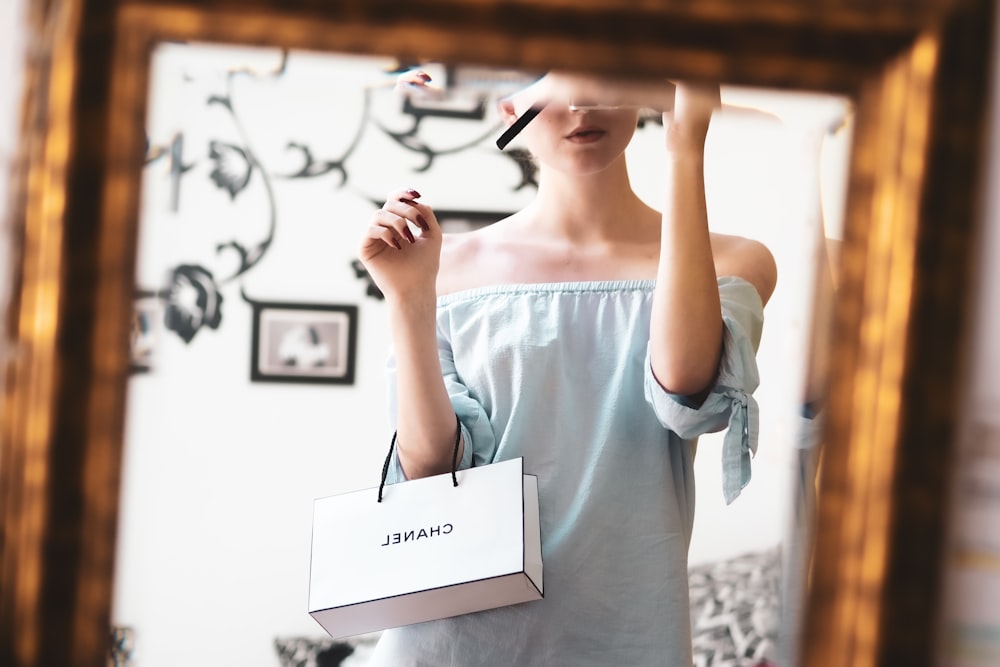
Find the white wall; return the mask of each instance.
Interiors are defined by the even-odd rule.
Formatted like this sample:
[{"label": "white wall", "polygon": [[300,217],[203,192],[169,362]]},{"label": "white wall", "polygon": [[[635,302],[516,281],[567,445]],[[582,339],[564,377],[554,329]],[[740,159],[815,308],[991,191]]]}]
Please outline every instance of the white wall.
[{"label": "white wall", "polygon": [[[232,254],[216,254],[215,244],[232,237],[250,245],[267,232],[267,192],[256,173],[235,200],[212,183],[208,141],[215,139],[251,148],[271,174],[279,218],[274,243],[261,263],[239,280],[221,287],[223,317],[218,329],[202,328],[189,345],[161,327],[154,337],[153,373],[135,375],[130,382],[114,622],[136,628],[136,666],[240,664],[247,667],[277,664],[271,641],[277,636],[323,634],[306,612],[312,501],[318,497],[376,485],[388,438],[382,369],[389,338],[383,304],[368,297],[348,266],[377,199],[396,187],[416,187],[436,207],[512,210],[526,202],[531,192],[510,193],[518,173],[492,146],[493,133],[483,144],[454,158],[442,157],[430,173],[413,172],[422,160],[396,149],[373,127],[367,128],[357,154],[349,160],[350,180],[342,189],[335,174],[307,180],[282,180],[276,175],[295,171],[300,163],[287,141],[308,141],[317,159],[339,156],[351,142],[360,112],[356,84],[374,80],[371,67],[296,53],[282,78],[267,75],[278,63],[276,53],[166,47],[156,56],[149,129],[152,145],[164,145],[183,132],[185,165],[194,165],[181,179],[178,212],[172,212],[169,162],[163,158],[146,168],[137,284],[143,288],[163,287],[167,270],[181,262],[201,263],[218,278],[232,270]],[[776,546],[785,536],[794,417],[801,384],[802,339],[808,320],[805,272],[809,270],[806,246],[819,224],[814,200],[816,156],[803,152],[802,133],[763,114],[727,113],[713,125],[708,154],[710,213],[715,230],[757,237],[774,250],[781,272],[761,347],[761,444],[751,485],[732,507],[722,503],[718,439],[704,438],[697,461],[699,504],[691,561],[709,561]],[[356,382],[350,386],[268,384],[250,381],[251,308],[240,296],[241,286],[253,300],[357,304],[361,310]],[[638,192],[655,204],[661,170],[659,132],[651,127],[630,150]],[[462,124],[434,127],[428,119],[426,138],[452,146],[483,131]],[[399,100],[383,90],[373,112],[386,125],[403,130],[408,120],[397,115]],[[204,101],[229,90],[243,129],[219,106]],[[236,77],[228,90],[225,69],[246,63],[259,75]],[[738,103],[789,101],[732,90]],[[829,180],[833,218],[837,217],[838,180]],[[247,165],[237,160],[226,163],[229,173],[240,173]]]}]

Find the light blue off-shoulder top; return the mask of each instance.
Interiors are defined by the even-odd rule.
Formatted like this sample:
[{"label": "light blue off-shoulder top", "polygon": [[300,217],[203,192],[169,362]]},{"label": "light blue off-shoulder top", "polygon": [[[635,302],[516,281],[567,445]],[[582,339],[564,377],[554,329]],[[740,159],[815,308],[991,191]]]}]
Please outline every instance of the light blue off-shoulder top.
[{"label": "light blue off-shoulder top", "polygon": [[[715,387],[699,406],[663,390],[651,373],[648,338],[654,281],[622,281],[501,285],[454,293],[438,298],[437,327],[441,366],[465,442],[461,468],[523,456],[525,472],[538,477],[545,586],[544,600],[386,631],[376,650],[375,665],[574,665],[692,665],[686,560],[694,519],[693,441],[701,434],[728,428],[720,451],[725,499],[731,503],[750,479],[750,463],[757,441],[757,407],[752,395],[759,382],[755,356],[763,321],[762,301],[751,283],[727,276],[718,280],[724,324],[724,348]],[[390,414],[394,420],[396,401],[393,360],[389,360]],[[403,481],[402,471],[394,459],[389,482]]]}]

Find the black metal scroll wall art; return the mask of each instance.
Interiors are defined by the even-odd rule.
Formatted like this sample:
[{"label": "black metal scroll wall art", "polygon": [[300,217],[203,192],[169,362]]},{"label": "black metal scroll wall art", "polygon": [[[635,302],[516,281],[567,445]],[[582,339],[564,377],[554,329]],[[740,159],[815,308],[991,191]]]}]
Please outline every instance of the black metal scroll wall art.
[{"label": "black metal scroll wall art", "polygon": [[[287,141],[281,166],[266,163],[253,148],[258,137],[248,130],[245,115],[256,112],[259,98],[244,99],[254,84],[271,84],[284,77],[297,54],[283,51],[269,68],[229,67],[206,72],[204,66],[183,71],[180,76],[203,95],[186,103],[223,114],[223,126],[216,122],[211,129],[184,126],[166,139],[147,140],[145,179],[160,179],[157,190],[167,193],[151,205],[167,206],[176,219],[184,220],[182,191],[195,179],[210,179],[206,186],[221,191],[228,210],[216,207],[212,213],[214,219],[246,217],[248,202],[258,220],[232,235],[220,224],[220,237],[211,241],[212,249],[192,249],[190,259],[173,264],[165,273],[163,285],[138,284],[135,291],[136,313],[133,328],[133,371],[148,370],[147,357],[152,353],[147,339],[154,328],[160,328],[189,344],[205,330],[220,330],[229,300],[239,297],[258,307],[261,302],[246,293],[245,279],[264,261],[285,224],[278,194],[285,183],[315,180],[371,203],[373,210],[381,205],[384,192],[363,192],[352,181],[352,169],[367,134],[379,137],[380,149],[420,159],[413,171],[425,174],[434,170],[440,158],[492,145],[500,129],[499,121],[486,112],[492,93],[485,87],[468,86],[467,94],[453,97],[465,102],[426,102],[396,93],[391,86],[346,86],[339,91],[340,96],[356,96],[352,103],[360,108],[352,138],[338,155],[323,155],[324,148],[298,138]],[[435,208],[443,228],[475,228],[503,218],[510,211]],[[513,160],[518,166],[519,181],[508,186],[515,190],[537,187],[534,165],[523,151],[514,148],[500,153],[494,146],[495,160]],[[372,114],[372,101],[375,94],[392,95],[405,129],[394,129]],[[462,126],[453,145],[441,146],[440,132],[432,141],[422,130],[426,119],[434,117]],[[345,277],[358,282],[368,297],[381,300],[382,295],[357,259],[344,266]],[[477,78],[476,71],[448,67],[446,79],[457,87]],[[388,81],[411,67],[404,64],[389,68],[375,61],[367,65]],[[269,133],[268,142],[283,128],[270,125],[259,131]],[[299,130],[287,127],[288,137]]]}]

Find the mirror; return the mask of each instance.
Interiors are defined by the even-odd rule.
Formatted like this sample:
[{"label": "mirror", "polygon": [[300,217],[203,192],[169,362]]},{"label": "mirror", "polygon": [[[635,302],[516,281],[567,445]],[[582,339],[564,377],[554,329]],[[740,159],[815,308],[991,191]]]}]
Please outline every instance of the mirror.
[{"label": "mirror", "polygon": [[[389,336],[384,302],[355,256],[360,235],[386,192],[408,186],[423,193],[447,233],[461,233],[489,224],[529,204],[537,187],[536,170],[517,141],[501,153],[494,144],[502,129],[497,100],[537,78],[516,70],[422,62],[445,97],[402,96],[394,87],[402,65],[395,58],[215,45],[159,44],[152,54],[137,257],[132,371],[128,389],[113,621],[134,664],[173,665],[196,656],[199,664],[295,664],[291,656],[348,654],[343,665],[363,664],[374,636],[334,643],[305,611],[313,499],[375,486],[389,437],[384,369]],[[778,286],[768,302],[758,355],[760,432],[752,482],[731,506],[723,502],[720,454],[724,433],[702,435],[695,464],[697,498],[690,564],[695,665],[786,663],[795,644],[812,506],[814,429],[804,430],[803,404],[819,405],[822,380],[806,389],[813,314],[831,303],[814,304],[818,244],[841,238],[851,121],[849,101],[844,96],[727,86],[706,147],[706,183],[711,231],[755,238],[771,248],[779,269]],[[661,115],[645,111],[627,154],[634,188],[648,203],[661,208],[666,169]]]},{"label": "mirror", "polygon": [[7,363],[0,460],[3,541],[0,545],[0,660],[11,665],[99,665],[107,658],[131,325],[133,321],[138,201],[143,171],[149,54],[156,43],[192,40],[483,64],[534,70],[557,66],[610,74],[728,81],[733,85],[821,91],[850,95],[856,104],[843,244],[829,353],[830,382],[824,453],[800,663],[812,666],[929,664],[934,648],[945,504],[956,410],[940,398],[959,395],[959,366],[967,280],[980,163],[992,5],[988,0],[903,2],[888,0],[870,8],[854,4],[718,0],[707,6],[609,1],[580,4],[551,0],[497,5],[451,0],[393,5],[389,22],[384,3],[253,0],[237,7],[227,0],[110,0],[99,2],[62,1],[37,5],[37,38],[26,79],[34,92],[25,116],[25,186],[12,214],[23,237],[16,295],[9,314],[16,353]]}]

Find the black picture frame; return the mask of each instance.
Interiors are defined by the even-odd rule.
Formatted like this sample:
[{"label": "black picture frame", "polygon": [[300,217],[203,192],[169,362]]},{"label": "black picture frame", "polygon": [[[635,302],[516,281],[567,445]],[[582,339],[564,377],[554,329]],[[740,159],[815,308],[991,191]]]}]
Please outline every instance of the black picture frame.
[{"label": "black picture frame", "polygon": [[355,380],[358,316],[357,305],[286,302],[254,302],[251,353],[251,382],[351,385]]},{"label": "black picture frame", "polygon": [[164,316],[164,307],[162,301],[156,296],[142,295],[135,300],[130,330],[130,340],[129,375],[150,373],[154,370],[159,342],[162,332],[162,324]]}]

